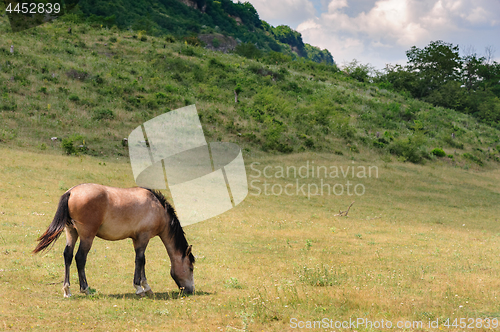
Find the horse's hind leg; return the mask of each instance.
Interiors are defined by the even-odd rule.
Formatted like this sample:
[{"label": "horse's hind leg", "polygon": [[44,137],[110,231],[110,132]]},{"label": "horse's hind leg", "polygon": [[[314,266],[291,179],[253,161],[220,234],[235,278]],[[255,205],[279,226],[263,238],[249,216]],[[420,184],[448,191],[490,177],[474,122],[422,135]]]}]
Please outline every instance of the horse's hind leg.
[{"label": "horse's hind leg", "polygon": [[89,289],[85,273],[85,267],[88,253],[92,247],[93,238],[82,238],[81,236],[79,248],[75,257],[76,262],[78,270],[79,281],[80,285],[80,292],[84,293],[88,295],[89,293]]},{"label": "horse's hind leg", "polygon": [[136,295],[144,296],[146,292],[148,294],[153,294],[151,288],[148,284],[145,274],[145,252],[147,245],[149,241],[149,238],[144,238],[142,239],[134,239],[133,241],[136,254],[135,262],[134,285],[136,289]]},{"label": "horse's hind leg", "polygon": [[66,246],[64,250],[65,273],[65,277],[63,287],[64,297],[71,297],[70,286],[70,266],[72,262],[75,244],[78,238],[78,234],[75,228],[71,225],[65,227],[66,239]]}]

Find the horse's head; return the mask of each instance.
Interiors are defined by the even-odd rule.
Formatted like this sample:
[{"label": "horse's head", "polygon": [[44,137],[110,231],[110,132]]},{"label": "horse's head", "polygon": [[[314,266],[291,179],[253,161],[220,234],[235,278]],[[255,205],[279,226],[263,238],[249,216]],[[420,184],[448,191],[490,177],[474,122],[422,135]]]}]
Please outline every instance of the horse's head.
[{"label": "horse's head", "polygon": [[192,247],[193,246],[189,245],[184,253],[180,255],[173,260],[172,261],[170,273],[179,288],[188,294],[193,294],[195,289],[193,273],[195,260],[193,255],[191,252]]}]

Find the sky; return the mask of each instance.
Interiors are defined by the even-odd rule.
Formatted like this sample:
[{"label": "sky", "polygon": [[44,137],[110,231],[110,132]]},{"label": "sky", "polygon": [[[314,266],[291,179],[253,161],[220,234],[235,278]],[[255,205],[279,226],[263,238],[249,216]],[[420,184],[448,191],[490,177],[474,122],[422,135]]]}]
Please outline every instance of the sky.
[{"label": "sky", "polygon": [[495,52],[493,60],[500,62],[500,0],[247,0],[255,7],[261,19],[274,26],[287,25],[301,33],[304,42],[330,51],[336,63],[341,66],[350,62],[354,59],[363,64],[369,64],[380,70],[388,64],[406,64],[406,52],[413,46],[423,48],[433,41],[439,40],[459,46],[461,55],[475,53],[481,56],[485,55],[487,47]]}]

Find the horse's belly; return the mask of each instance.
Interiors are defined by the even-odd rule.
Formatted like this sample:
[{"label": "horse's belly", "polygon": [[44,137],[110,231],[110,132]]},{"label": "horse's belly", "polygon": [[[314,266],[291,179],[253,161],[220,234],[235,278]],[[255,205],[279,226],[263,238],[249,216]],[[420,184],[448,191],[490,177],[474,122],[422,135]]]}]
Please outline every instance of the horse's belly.
[{"label": "horse's belly", "polygon": [[96,236],[105,240],[115,241],[133,237],[135,233],[131,228],[124,225],[111,225],[104,223],[98,230]]}]

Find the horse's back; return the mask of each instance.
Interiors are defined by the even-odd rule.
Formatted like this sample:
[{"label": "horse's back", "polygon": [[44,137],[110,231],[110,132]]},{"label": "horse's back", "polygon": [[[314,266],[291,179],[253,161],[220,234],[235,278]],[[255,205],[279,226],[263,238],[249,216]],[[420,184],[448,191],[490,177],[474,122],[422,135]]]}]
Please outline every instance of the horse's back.
[{"label": "horse's back", "polygon": [[163,207],[151,194],[148,190],[141,188],[118,188],[105,186],[97,184],[82,184],[71,189],[68,205],[70,216],[80,236],[97,236],[107,240],[118,240],[126,238],[135,238],[142,234],[153,236],[157,235],[164,226],[165,218]]}]

